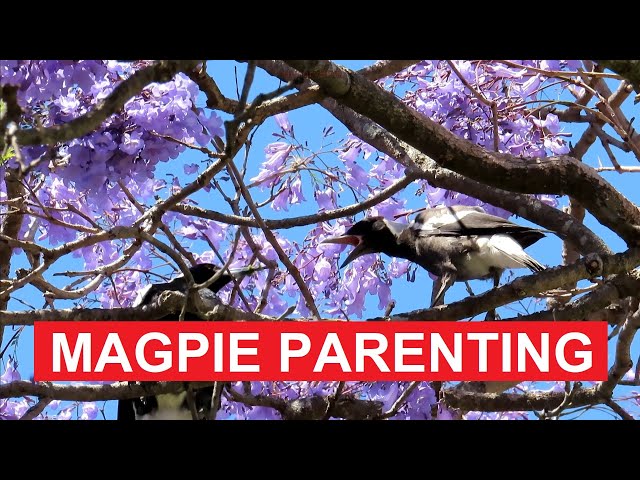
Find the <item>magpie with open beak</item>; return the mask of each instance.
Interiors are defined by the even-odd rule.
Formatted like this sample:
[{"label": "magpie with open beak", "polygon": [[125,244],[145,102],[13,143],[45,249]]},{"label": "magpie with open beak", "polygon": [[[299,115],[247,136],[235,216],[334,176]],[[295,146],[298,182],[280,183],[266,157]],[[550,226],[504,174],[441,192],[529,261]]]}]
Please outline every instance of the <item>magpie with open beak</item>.
[{"label": "magpie with open beak", "polygon": [[[189,420],[193,418],[187,400],[187,394],[186,390],[176,394],[167,394],[124,400],[119,400],[117,419],[125,421],[132,420]],[[177,291],[187,294],[188,288],[188,283],[184,276],[180,276],[168,282],[147,285],[139,294],[132,306],[150,305],[157,301],[161,293],[165,291]],[[207,288],[214,295],[234,279],[239,280],[248,275],[265,267],[245,267],[236,269],[229,269],[229,273],[225,272]],[[206,418],[211,406],[211,401],[213,394],[213,386],[193,391],[194,402],[196,411],[200,419]],[[189,269],[196,284],[201,284],[206,282],[219,272],[219,267],[208,263],[204,263],[193,266]],[[167,315],[157,320],[166,321],[179,321],[180,311]],[[195,313],[187,311],[183,320],[202,320],[199,316]]]},{"label": "magpie with open beak", "polygon": [[431,307],[443,302],[445,292],[457,281],[466,281],[474,279],[493,279],[494,288],[498,286],[502,272],[506,269],[527,268],[536,273],[546,268],[523,250],[545,236],[544,231],[515,224],[502,218],[488,214],[480,207],[462,206],[442,206],[423,211],[409,224],[392,221],[379,216],[366,218],[350,227],[343,235],[326,239],[319,243],[349,244],[355,246],[340,267],[342,268],[360,256],[372,253],[384,253],[390,256],[404,258],[419,265],[439,278],[439,287],[435,285],[432,295]]}]

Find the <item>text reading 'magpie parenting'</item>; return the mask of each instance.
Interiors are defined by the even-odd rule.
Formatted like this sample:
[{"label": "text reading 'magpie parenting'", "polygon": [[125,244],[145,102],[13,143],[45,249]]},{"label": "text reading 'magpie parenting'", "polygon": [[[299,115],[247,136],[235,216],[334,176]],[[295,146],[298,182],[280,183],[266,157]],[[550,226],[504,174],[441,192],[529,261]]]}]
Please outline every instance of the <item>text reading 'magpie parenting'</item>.
[{"label": "text reading 'magpie parenting'", "polygon": [[36,381],[125,380],[135,381],[348,380],[373,381],[410,380],[476,380],[487,381],[560,380],[604,380],[607,376],[607,329],[604,322],[240,322],[52,322],[36,321],[35,326],[35,355],[34,376]]}]

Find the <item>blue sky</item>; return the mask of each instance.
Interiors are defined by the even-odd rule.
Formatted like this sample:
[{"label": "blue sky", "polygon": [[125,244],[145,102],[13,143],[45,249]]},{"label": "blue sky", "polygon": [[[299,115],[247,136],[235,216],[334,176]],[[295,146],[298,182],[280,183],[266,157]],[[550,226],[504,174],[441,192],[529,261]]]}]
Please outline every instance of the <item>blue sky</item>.
[{"label": "blue sky", "polygon": [[[310,148],[320,145],[322,128],[331,125],[336,130],[335,141],[344,137],[345,128],[320,106],[313,105],[289,113],[289,118],[295,129],[297,139],[309,141]],[[393,281],[392,294],[397,303],[395,312],[409,311],[427,306],[431,290],[431,281],[424,270],[418,268],[415,283],[410,284],[405,280]],[[209,70],[226,96],[236,98],[236,83],[234,68],[238,73],[238,89],[241,89],[245,65],[229,61],[217,61],[209,63]],[[263,148],[269,143],[277,140],[272,134],[278,131],[275,121],[269,118],[257,131],[253,139],[253,148],[249,158],[248,179],[256,175],[260,164],[264,159]],[[553,266],[561,264],[561,242],[555,235],[549,235],[528,249],[529,253],[543,264]],[[634,203],[640,203],[640,194],[634,173],[620,174],[613,172],[606,172],[602,175]],[[174,161],[160,164],[156,174],[161,178],[176,174],[180,175],[184,164],[198,163],[204,158],[199,152],[187,151]],[[33,369],[31,328],[26,328],[20,338],[18,356],[20,371],[25,378],[32,374]],[[626,249],[624,242],[588,215],[585,222],[596,234],[600,235],[616,253]],[[278,81],[258,68],[250,95],[252,99],[256,94],[272,90],[279,85]],[[293,206],[289,212],[276,212],[267,207],[261,211],[266,218],[276,218],[314,213],[315,202],[307,202],[300,206]],[[228,212],[228,206],[217,200],[217,196],[199,192],[195,197],[202,207]],[[598,165],[598,156],[604,165],[609,165],[606,153],[600,145],[593,145],[584,160],[591,165]],[[467,296],[464,284],[459,283],[447,292],[447,303]],[[291,240],[302,240],[312,226],[286,230],[281,233]],[[564,124],[564,129],[573,134],[570,140],[575,144],[584,128],[584,124]],[[375,63],[372,61],[335,61],[354,69]],[[371,315],[377,314],[378,297],[369,297],[366,304]],[[32,288],[32,298],[28,299],[36,308],[42,307],[41,293]],[[471,282],[474,292],[482,292],[490,287],[490,282]],[[619,153],[618,159],[621,164],[634,165],[635,161],[631,155]],[[623,108],[629,118],[636,116],[632,101],[627,101]],[[107,418],[115,418],[115,402],[107,402],[106,411]],[[424,198],[409,198],[409,206],[424,207]],[[524,312],[520,306],[517,311],[503,308],[499,311],[505,317]],[[590,412],[584,418],[611,418],[598,412]],[[68,260],[59,269],[77,268],[72,259]],[[20,311],[26,307],[13,300],[9,308]],[[7,328],[4,335],[5,345],[13,332]],[[526,299],[523,308],[532,308],[530,301]],[[525,220],[512,217],[517,223],[528,224]],[[634,353],[637,359],[639,349],[636,341]],[[416,294],[416,288],[425,293]]]}]

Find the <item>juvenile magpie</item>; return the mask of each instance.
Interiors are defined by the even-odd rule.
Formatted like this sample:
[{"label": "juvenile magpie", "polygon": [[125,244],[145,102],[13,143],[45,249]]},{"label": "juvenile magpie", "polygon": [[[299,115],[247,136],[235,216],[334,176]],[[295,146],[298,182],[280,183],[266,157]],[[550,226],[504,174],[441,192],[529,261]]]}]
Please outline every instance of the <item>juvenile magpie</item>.
[{"label": "juvenile magpie", "polygon": [[[119,400],[117,420],[191,420],[192,416],[187,400],[187,392],[183,391],[177,394],[167,394],[123,400]],[[150,284],[139,293],[132,306],[149,305],[157,301],[162,291],[178,291],[186,294],[188,282],[183,275],[164,283]],[[264,267],[246,267],[237,269],[229,269],[230,273],[224,273],[208,287],[209,291],[215,294],[235,278],[238,280]],[[206,418],[206,414],[210,409],[213,392],[213,386],[194,391],[194,402],[199,418]],[[202,263],[194,266],[189,269],[196,284],[201,284],[209,280],[219,271],[219,267],[208,263]],[[173,312],[157,320],[166,321],[179,321],[180,312]],[[202,320],[197,314],[187,311],[183,320]]]},{"label": "juvenile magpie", "polygon": [[342,268],[360,256],[372,253],[381,253],[410,260],[440,278],[440,286],[432,294],[431,306],[437,305],[444,297],[444,293],[457,281],[466,281],[474,279],[493,279],[494,288],[498,286],[502,272],[510,268],[528,268],[535,273],[546,268],[525,252],[526,248],[545,236],[543,231],[515,224],[497,216],[487,214],[481,207],[461,206],[442,206],[423,211],[409,224],[392,221],[379,216],[366,218],[350,227],[343,235],[326,239],[320,243],[349,244],[355,246],[342,264]]}]

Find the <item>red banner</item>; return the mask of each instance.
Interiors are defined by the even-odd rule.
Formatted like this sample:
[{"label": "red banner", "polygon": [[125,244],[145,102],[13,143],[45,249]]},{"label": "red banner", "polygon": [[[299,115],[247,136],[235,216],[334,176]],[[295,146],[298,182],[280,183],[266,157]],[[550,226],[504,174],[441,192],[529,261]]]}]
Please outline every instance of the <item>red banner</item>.
[{"label": "red banner", "polygon": [[460,381],[467,380],[493,381],[584,380],[598,381],[607,379],[607,326],[604,322],[247,322],[51,322],[35,321],[35,362],[34,371],[36,381],[71,381],[92,380],[115,381],[194,381],[290,380],[327,381],[331,380],[360,381],[424,380]]}]

